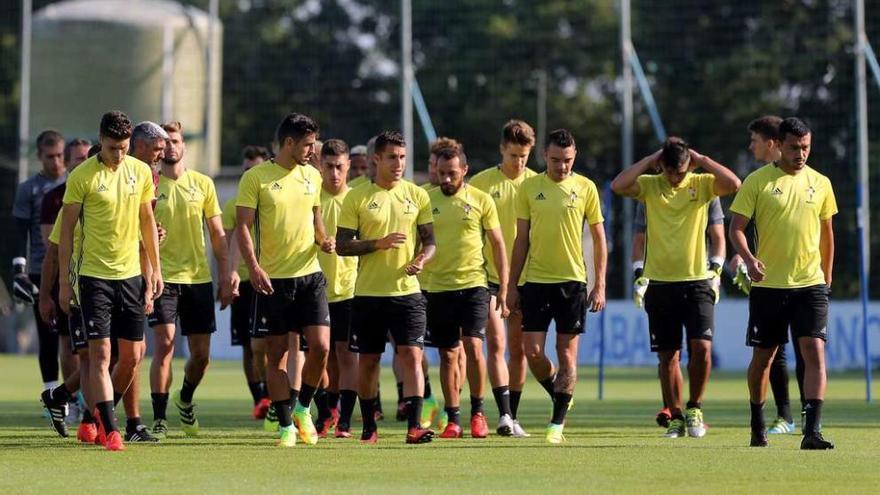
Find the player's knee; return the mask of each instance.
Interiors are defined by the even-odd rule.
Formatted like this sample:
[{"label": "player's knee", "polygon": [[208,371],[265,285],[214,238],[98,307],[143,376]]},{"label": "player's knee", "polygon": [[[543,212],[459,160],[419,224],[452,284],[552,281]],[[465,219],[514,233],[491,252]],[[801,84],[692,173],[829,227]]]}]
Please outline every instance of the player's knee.
[{"label": "player's knee", "polygon": [[540,346],[527,346],[524,353],[526,358],[529,362],[539,361],[544,359],[544,353]]}]

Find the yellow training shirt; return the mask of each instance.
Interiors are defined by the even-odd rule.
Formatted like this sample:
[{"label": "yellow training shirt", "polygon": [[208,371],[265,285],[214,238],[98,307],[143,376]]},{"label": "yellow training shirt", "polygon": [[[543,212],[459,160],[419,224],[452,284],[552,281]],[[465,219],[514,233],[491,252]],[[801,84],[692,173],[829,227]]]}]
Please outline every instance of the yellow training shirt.
[{"label": "yellow training shirt", "polygon": [[[525,179],[537,175],[533,170],[526,168],[523,173],[515,179],[508,178],[502,171],[500,165],[478,173],[469,181],[470,185],[490,195],[496,206],[509,262],[511,259],[513,246],[516,235],[516,197],[520,186]],[[495,284],[499,284],[499,277],[496,270],[491,246],[487,240],[484,249],[484,257],[486,261],[489,281]],[[519,283],[525,282],[523,277]]]},{"label": "yellow training shirt", "polygon": [[708,221],[708,205],[716,196],[714,192],[715,175],[687,173],[679,185],[674,188],[664,175],[643,175],[638,178],[640,193],[637,199],[645,203],[647,224],[647,245],[644,276],[652,281],[673,282],[704,280],[708,278],[705,232]]},{"label": "yellow training shirt", "polygon": [[407,275],[403,269],[414,258],[418,237],[417,226],[433,223],[428,193],[411,182],[401,181],[388,191],[371,182],[351,190],[345,199],[338,222],[338,227],[357,231],[357,238],[364,240],[378,240],[394,232],[406,234],[406,241],[397,248],[378,250],[359,257],[355,296],[377,296],[384,297],[408,295],[421,292],[417,277]]},{"label": "yellow training shirt", "polygon": [[82,260],[78,267],[79,274],[106,280],[124,280],[141,274],[139,252],[140,226],[139,212],[141,205],[153,201],[154,189],[151,171],[148,165],[130,156],[125,156],[115,171],[98,160],[100,155],[95,155],[78,166],[68,177],[64,204],[82,204],[81,220],[83,228]]},{"label": "yellow training shirt", "polygon": [[500,227],[497,211],[494,203],[489,195],[465,183],[453,196],[446,196],[440,187],[433,188],[429,193],[434,221],[434,233],[437,245],[435,256],[425,267],[422,289],[432,292],[460,290],[476,287],[487,287],[487,279],[483,249],[485,232]]},{"label": "yellow training shirt", "polygon": [[361,175],[352,180],[348,184],[349,188],[355,188],[368,183],[371,182],[367,175]]},{"label": "yellow training shirt", "polygon": [[[357,269],[358,261],[357,257],[342,257],[335,253],[329,254],[319,251],[318,260],[326,278],[328,302],[333,303],[347,300],[354,297],[355,282],[357,277]],[[344,200],[351,190],[347,185],[340,193],[334,196],[322,188],[321,195],[321,207],[323,219],[327,235],[332,237],[336,237],[338,219],[341,213]]]},{"label": "yellow training shirt", "polygon": [[[70,270],[68,274],[59,274],[59,277],[66,276],[71,281],[75,301],[78,301],[79,288],[76,282],[76,276],[78,263],[82,254],[81,250],[82,232],[81,225],[78,220],[75,225],[73,234],[72,255],[69,266]],[[49,242],[58,246],[60,242],[61,221],[62,215],[59,211],[55,222],[48,238]]]},{"label": "yellow training shirt", "polygon": [[245,172],[240,181],[236,205],[256,210],[256,248],[259,255],[259,264],[270,278],[295,278],[319,272],[320,268],[317,258],[317,248],[315,237],[313,207],[320,207],[320,193],[322,180],[319,172],[311,165],[298,164],[291,171],[271,161],[266,161]]},{"label": "yellow training shirt", "polygon": [[752,173],[746,178],[731,207],[732,212],[754,220],[756,228],[757,257],[765,264],[765,280],[752,283],[756,287],[781,288],[796,288],[822,284],[825,280],[821,265],[820,242],[820,221],[829,219],[838,212],[835,196],[829,179],[808,166],[796,175],[789,175],[774,164],[768,164]]},{"label": "yellow training shirt", "polygon": [[568,281],[586,282],[586,272],[584,264],[582,242],[584,219],[591,225],[603,222],[599,196],[595,184],[585,177],[573,173],[561,182],[554,182],[544,172],[523,181],[517,196],[516,218],[530,221],[529,250],[525,268],[525,281],[537,283],[556,283]]},{"label": "yellow training shirt", "polygon": [[155,209],[156,221],[166,229],[167,234],[160,246],[160,257],[163,278],[166,282],[184,284],[198,284],[211,282],[212,277],[206,253],[205,230],[205,220],[220,215],[221,211],[212,179],[205,175],[193,170],[185,170],[176,181],[160,174]]}]

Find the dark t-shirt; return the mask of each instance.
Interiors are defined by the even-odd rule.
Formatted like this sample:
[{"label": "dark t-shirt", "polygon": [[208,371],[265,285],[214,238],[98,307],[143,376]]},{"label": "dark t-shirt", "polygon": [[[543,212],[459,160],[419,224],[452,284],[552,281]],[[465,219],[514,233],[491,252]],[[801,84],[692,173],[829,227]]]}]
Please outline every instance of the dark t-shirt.
[{"label": "dark t-shirt", "polygon": [[49,191],[66,181],[66,173],[54,180],[47,177],[40,172],[21,183],[17,188],[13,206],[13,217],[27,221],[29,228],[29,248],[28,271],[32,276],[40,273],[43,259],[45,254],[45,248],[43,244],[40,223],[43,197]]},{"label": "dark t-shirt", "polygon": [[58,215],[63,206],[63,199],[66,189],[66,182],[49,191],[44,195],[40,213],[40,225],[54,225]]}]

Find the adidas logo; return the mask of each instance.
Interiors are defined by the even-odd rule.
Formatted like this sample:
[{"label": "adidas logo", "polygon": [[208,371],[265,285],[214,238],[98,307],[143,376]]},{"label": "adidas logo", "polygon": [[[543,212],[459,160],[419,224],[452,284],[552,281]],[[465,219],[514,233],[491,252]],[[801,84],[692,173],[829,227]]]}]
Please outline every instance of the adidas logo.
[{"label": "adidas logo", "polygon": [[440,212],[439,208],[435,207],[434,207],[432,211],[433,214],[439,214]]},{"label": "adidas logo", "polygon": [[501,197],[501,192],[497,190],[492,192],[491,196],[496,199],[500,199]]},{"label": "adidas logo", "polygon": [[378,209],[379,207],[379,206],[375,201],[371,201],[367,206],[367,209],[371,210]]},{"label": "adidas logo", "polygon": [[773,187],[775,188],[771,191],[771,195],[781,195],[783,194],[782,190],[778,187]]},{"label": "adidas logo", "polygon": [[270,189],[272,191],[278,191],[282,189],[282,187],[278,182],[274,182]]},{"label": "adidas logo", "polygon": [[107,192],[108,190],[108,189],[104,184],[100,184],[97,190],[98,193],[103,192]]},{"label": "adidas logo", "polygon": [[168,199],[167,195],[163,192],[164,193],[160,193],[157,199],[158,200],[166,200]]},{"label": "adidas logo", "polygon": [[546,199],[542,192],[536,196],[536,200],[544,200]]},{"label": "adidas logo", "polygon": [[712,337],[713,335],[713,333],[711,328],[704,330],[702,333],[703,336],[708,337]]}]

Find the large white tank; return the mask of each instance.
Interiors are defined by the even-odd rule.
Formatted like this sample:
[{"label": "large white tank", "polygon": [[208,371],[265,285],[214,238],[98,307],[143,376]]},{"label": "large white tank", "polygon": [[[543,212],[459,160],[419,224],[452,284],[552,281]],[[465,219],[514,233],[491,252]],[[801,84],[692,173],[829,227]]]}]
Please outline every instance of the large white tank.
[{"label": "large white tank", "polygon": [[[158,123],[175,120],[183,123],[187,146],[186,163],[191,167],[212,175],[219,170],[219,150],[222,29],[218,20],[213,28],[214,44],[208,44],[211,29],[209,16],[203,11],[167,0],[69,0],[50,5],[35,13],[33,23],[30,134],[33,140],[40,131],[47,128],[59,130],[68,138],[77,137],[96,138],[101,114],[112,109],[123,110],[135,122],[149,119]],[[213,46],[213,60],[209,65],[208,46]],[[37,167],[32,151],[32,170]]]}]

